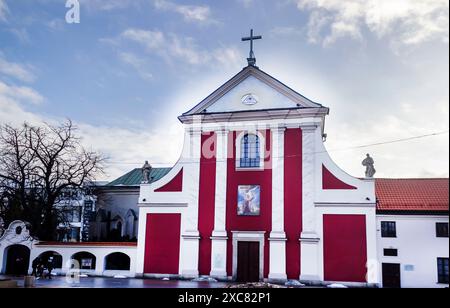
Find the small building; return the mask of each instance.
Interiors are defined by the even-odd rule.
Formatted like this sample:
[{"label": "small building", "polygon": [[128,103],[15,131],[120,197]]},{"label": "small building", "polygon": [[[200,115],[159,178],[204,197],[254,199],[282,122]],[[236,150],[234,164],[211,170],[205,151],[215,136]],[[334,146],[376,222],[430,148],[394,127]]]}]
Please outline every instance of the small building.
[{"label": "small building", "polygon": [[378,257],[382,279],[382,286],[387,287],[424,287],[428,288],[441,287],[449,287],[449,179],[376,179],[376,193],[378,201],[377,210],[377,237]]},{"label": "small building", "polygon": [[[130,241],[137,242],[139,210],[138,209],[138,201],[141,184],[143,180],[142,169],[136,168],[115,180],[102,186],[96,187],[95,194],[97,199],[95,216],[90,225],[90,237],[91,241]],[[150,176],[152,182],[160,180],[163,177],[172,169],[169,168],[153,168]]]}]

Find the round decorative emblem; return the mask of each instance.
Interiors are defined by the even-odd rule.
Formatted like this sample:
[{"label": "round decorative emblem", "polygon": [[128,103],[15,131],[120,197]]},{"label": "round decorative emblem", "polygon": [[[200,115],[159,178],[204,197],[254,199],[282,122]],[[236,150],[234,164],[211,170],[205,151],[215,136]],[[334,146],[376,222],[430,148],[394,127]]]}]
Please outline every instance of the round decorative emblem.
[{"label": "round decorative emblem", "polygon": [[247,94],[242,97],[242,103],[246,105],[254,105],[258,103],[258,97],[256,95],[252,94]]}]

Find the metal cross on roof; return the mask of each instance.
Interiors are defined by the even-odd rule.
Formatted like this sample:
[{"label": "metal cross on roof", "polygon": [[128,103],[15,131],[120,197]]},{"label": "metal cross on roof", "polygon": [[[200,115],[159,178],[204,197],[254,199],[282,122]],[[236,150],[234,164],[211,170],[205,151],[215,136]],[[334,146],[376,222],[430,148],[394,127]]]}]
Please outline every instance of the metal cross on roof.
[{"label": "metal cross on roof", "polygon": [[250,36],[251,37],[246,37],[242,38],[242,41],[250,41],[250,52],[248,60],[248,64],[251,66],[255,66],[256,64],[256,60],[253,49],[253,41],[256,40],[262,39],[262,36],[254,36],[253,33],[253,29],[251,29]]}]

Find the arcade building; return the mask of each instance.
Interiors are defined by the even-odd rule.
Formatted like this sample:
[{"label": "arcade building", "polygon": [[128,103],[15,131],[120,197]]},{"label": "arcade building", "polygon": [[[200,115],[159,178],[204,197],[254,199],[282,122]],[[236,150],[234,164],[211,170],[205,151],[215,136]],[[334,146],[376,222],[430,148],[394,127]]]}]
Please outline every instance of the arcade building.
[{"label": "arcade building", "polygon": [[[184,145],[180,160],[170,169],[153,169],[145,179],[140,168],[108,185],[108,191],[128,191],[137,223],[137,243],[77,243],[67,244],[45,243],[30,239],[31,260],[49,250],[61,255],[61,274],[71,269],[65,264],[81,252],[90,253],[94,258],[83,270],[93,275],[112,276],[122,272],[129,276],[153,278],[194,278],[208,276],[218,279],[243,282],[296,280],[317,284],[336,282],[361,286],[405,286],[448,287],[448,179],[422,180],[394,180],[353,177],[343,171],[333,162],[324,146],[325,119],[329,112],[328,108],[310,100],[258,68],[252,51],[245,68],[201,102],[178,118],[185,128]],[[113,252],[128,256],[128,268],[106,268],[107,259]],[[0,246],[0,260],[7,248]],[[440,228],[440,236],[436,235],[435,228]]]}]

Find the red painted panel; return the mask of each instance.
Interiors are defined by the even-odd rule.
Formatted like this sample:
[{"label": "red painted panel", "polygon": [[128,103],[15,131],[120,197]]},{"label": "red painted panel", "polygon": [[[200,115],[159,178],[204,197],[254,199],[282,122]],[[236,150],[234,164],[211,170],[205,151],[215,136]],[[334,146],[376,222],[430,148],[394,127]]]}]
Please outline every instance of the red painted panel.
[{"label": "red painted panel", "polygon": [[201,240],[200,238],[199,257],[199,269],[200,275],[209,275],[211,270],[211,253],[212,249],[211,238],[214,227],[215,201],[216,168],[216,150],[217,134],[202,134],[202,147],[200,165],[199,210],[199,229]]},{"label": "red painted panel", "polygon": [[[265,159],[265,167],[264,171],[236,171],[236,164],[235,160],[236,154],[235,140],[238,132],[231,132],[229,135],[229,140],[228,148],[233,150],[229,155],[227,165],[227,198],[226,221],[226,228],[228,232],[227,263],[227,272],[231,277],[233,268],[232,259],[233,252],[232,241],[232,235],[231,231],[266,231],[266,239],[264,255],[264,276],[268,278],[269,270],[269,243],[268,238],[270,234],[272,226],[271,216],[272,212],[272,180],[271,159],[269,154]],[[237,215],[238,193],[238,185],[260,185],[261,189],[260,201],[261,211],[260,216],[246,217]],[[266,143],[266,151],[271,154],[271,135],[270,130],[260,132],[265,135]]]},{"label": "red painted panel", "polygon": [[147,214],[146,241],[144,263],[144,273],[153,274],[179,274],[180,239],[181,225],[181,214]]},{"label": "red painted panel", "polygon": [[284,185],[284,192],[285,210],[284,212],[285,230],[287,238],[286,247],[286,262],[288,279],[299,279],[300,273],[300,243],[299,241],[302,229],[302,133],[301,129],[287,129],[285,135]]},{"label": "red painted panel", "polygon": [[162,187],[154,191],[157,192],[182,192],[183,184],[183,169],[181,169],[179,173],[168,183]]},{"label": "red painted panel", "polygon": [[366,232],[366,215],[324,215],[323,219],[324,235],[324,273],[326,281],[359,282],[366,282],[367,247]]},{"label": "red painted panel", "polygon": [[323,165],[322,172],[323,189],[326,190],[356,190],[357,188],[344,182],[339,179],[333,174]]}]

